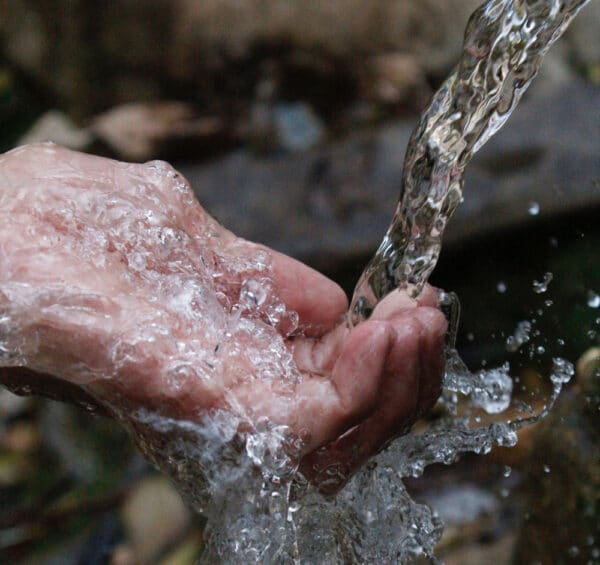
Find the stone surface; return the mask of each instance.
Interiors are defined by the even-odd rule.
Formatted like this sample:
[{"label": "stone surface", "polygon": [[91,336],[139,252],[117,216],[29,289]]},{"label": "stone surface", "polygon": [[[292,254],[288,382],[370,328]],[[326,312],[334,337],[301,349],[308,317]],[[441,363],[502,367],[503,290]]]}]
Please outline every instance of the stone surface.
[{"label": "stone surface", "polygon": [[48,141],[52,141],[56,143],[74,150],[85,151],[92,144],[92,136],[88,130],[79,127],[71,121],[69,117],[60,111],[54,110],[50,110],[42,115],[25,135],[19,139],[17,145],[22,145]]},{"label": "stone surface", "polygon": [[[243,84],[252,64],[264,52],[276,57],[290,51],[318,52],[320,58],[344,60],[351,66],[358,65],[362,57],[390,51],[413,54],[428,72],[443,75],[458,55],[465,22],[480,0],[369,0],[310,0],[299,2],[283,0],[153,0],[138,3],[128,0],[100,3],[89,0],[0,0],[0,44],[10,64],[25,73],[79,115],[88,115],[120,103],[153,100],[173,91],[221,99],[225,90]],[[235,61],[246,61],[240,69],[226,65]]]},{"label": "stone surface", "polygon": [[562,396],[555,408],[539,429],[531,459],[526,491],[528,496],[527,509],[518,538],[514,560],[515,564],[546,563],[598,563],[600,559],[600,432],[600,379],[596,379],[594,391],[570,391]]},{"label": "stone surface", "polygon": [[[404,152],[414,121],[401,121],[382,128],[355,134],[346,140],[314,151],[270,159],[255,158],[243,150],[209,166],[184,165],[179,168],[190,181],[203,205],[229,228],[247,238],[259,241],[295,256],[330,273],[350,262],[365,261],[378,245],[389,223],[397,200]],[[524,100],[503,130],[477,156],[467,170],[465,200],[450,223],[445,242],[451,246],[472,237],[536,220],[600,206],[600,88],[575,82],[569,85],[546,89]],[[528,207],[533,201],[539,205],[539,217],[531,217]]]},{"label": "stone surface", "polygon": [[122,510],[122,517],[135,557],[134,563],[150,563],[157,562],[157,556],[175,542],[182,538],[192,519],[191,511],[186,507],[178,493],[168,480],[162,477],[150,477],[139,482],[128,496]]},{"label": "stone surface", "polygon": [[589,68],[593,66],[600,67],[600,3],[593,1],[587,5],[573,22],[566,34],[565,41],[568,46],[570,56],[576,64]]},{"label": "stone surface", "polygon": [[227,135],[222,122],[218,118],[197,116],[193,107],[189,104],[173,101],[162,101],[153,103],[133,103],[115,107],[93,119],[90,130],[95,135],[114,151],[115,155],[121,159],[141,162],[160,157],[166,158],[172,155],[181,153],[186,145],[197,149],[199,145],[226,144]]}]

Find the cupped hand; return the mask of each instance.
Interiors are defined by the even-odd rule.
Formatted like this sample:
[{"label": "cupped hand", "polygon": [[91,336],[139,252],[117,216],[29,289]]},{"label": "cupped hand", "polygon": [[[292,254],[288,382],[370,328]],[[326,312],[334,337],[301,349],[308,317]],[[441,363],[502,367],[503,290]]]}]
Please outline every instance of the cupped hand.
[{"label": "cupped hand", "polygon": [[48,143],[20,148],[0,156],[0,380],[18,389],[46,392],[60,385],[77,390],[123,420],[142,408],[173,419],[197,422],[213,409],[231,410],[251,428],[260,419],[287,426],[302,442],[303,470],[315,480],[340,485],[352,471],[430,407],[439,395],[446,321],[437,307],[436,293],[429,287],[417,301],[394,292],[375,311],[371,318],[350,330],[343,318],[347,305],[346,296],[336,284],[310,268],[282,254],[232,235],[202,209],[185,180],[166,163],[128,164],[73,152]]}]

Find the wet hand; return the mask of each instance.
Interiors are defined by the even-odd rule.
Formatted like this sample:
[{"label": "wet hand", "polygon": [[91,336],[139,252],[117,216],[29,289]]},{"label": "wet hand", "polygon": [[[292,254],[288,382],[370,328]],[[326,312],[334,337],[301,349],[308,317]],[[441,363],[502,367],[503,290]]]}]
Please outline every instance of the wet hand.
[{"label": "wet hand", "polygon": [[0,157],[0,380],[13,386],[46,392],[57,386],[72,387],[120,419],[130,418],[141,408],[175,419],[199,422],[215,408],[233,412],[251,427],[261,419],[288,426],[292,434],[302,438],[303,471],[314,480],[335,490],[354,470],[394,436],[404,432],[438,398],[443,362],[443,342],[446,325],[433,290],[427,289],[417,301],[395,292],[379,305],[371,319],[350,330],[344,322],[347,299],[338,285],[299,262],[267,248],[236,237],[203,211],[184,179],[165,163],[125,164],[44,144],[17,149]]}]

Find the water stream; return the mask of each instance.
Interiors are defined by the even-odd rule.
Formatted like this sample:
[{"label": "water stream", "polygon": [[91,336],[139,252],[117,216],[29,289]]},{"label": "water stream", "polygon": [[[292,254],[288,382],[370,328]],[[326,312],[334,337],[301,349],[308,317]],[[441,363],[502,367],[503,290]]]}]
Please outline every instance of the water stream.
[{"label": "water stream", "polygon": [[[403,477],[418,476],[432,463],[452,463],[464,452],[488,453],[494,445],[515,445],[518,428],[544,415],[574,371],[571,363],[556,357],[550,377],[550,395],[536,408],[512,399],[513,382],[507,365],[473,373],[466,368],[452,347],[459,307],[456,297],[448,293],[442,301],[453,327],[448,340],[448,360],[441,402],[446,413],[422,433],[405,434],[363,468],[335,498],[325,498],[300,475],[286,429],[262,422],[243,438],[238,434],[240,420],[225,412],[213,413],[200,424],[166,419],[149,412],[138,412],[134,435],[144,452],[177,482],[185,497],[207,517],[205,563],[399,563],[420,555],[432,556],[444,526],[433,510],[412,500],[404,486]],[[400,200],[394,219],[380,247],[358,282],[349,314],[349,323],[360,323],[386,294],[399,287],[418,294],[436,264],[446,223],[462,199],[464,170],[473,154],[505,123],[539,68],[543,56],[587,0],[490,0],[475,12],[468,23],[460,62],[427,107],[410,141],[405,160]],[[508,348],[514,351],[527,341],[526,325],[520,325]]]}]

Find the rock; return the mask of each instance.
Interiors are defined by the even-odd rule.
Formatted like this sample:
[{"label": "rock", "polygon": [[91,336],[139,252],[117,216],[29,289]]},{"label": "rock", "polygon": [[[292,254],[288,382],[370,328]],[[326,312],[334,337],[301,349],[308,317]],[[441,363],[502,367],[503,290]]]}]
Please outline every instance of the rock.
[{"label": "rock", "polygon": [[586,390],[593,387],[594,379],[600,379],[600,347],[593,347],[584,353],[577,362],[576,368],[577,382]]},{"label": "rock", "polygon": [[[203,205],[229,228],[246,238],[267,244],[309,263],[332,275],[337,275],[349,266],[366,261],[378,246],[395,209],[400,183],[403,156],[414,122],[402,120],[391,125],[352,135],[346,140],[312,151],[272,159],[256,158],[242,151],[207,166],[183,165],[178,167],[190,181]],[[464,201],[450,223],[444,241],[449,246],[504,229],[600,205],[599,115],[600,89],[576,81],[536,97],[527,97],[503,130],[484,148],[467,170]],[[540,215],[533,218],[527,210],[531,201],[539,203]]]},{"label": "rock", "polygon": [[426,104],[428,96],[431,92],[422,67],[415,56],[402,53],[387,53],[373,57],[366,62],[365,75],[362,82],[366,97],[380,103],[388,105],[395,105],[403,102],[410,103],[411,107],[422,107]]},{"label": "rock", "polygon": [[202,531],[198,531],[193,533],[182,543],[161,560],[160,565],[194,565],[199,562],[199,560],[202,550]]},{"label": "rock", "polygon": [[112,109],[94,118],[91,125],[91,131],[114,151],[119,158],[135,161],[144,161],[160,157],[165,158],[170,154],[176,154],[178,148],[185,144],[193,147],[201,144],[218,143],[219,138],[225,138],[223,123],[217,118],[198,118],[190,105],[179,102],[158,102],[156,103],[135,103],[123,105]]},{"label": "rock", "polygon": [[490,563],[497,565],[512,565],[511,555],[515,541],[513,535],[507,535],[498,540],[491,543],[473,543],[464,547],[460,547],[444,555],[444,563],[447,565],[480,565]]},{"label": "rock", "polygon": [[30,453],[40,446],[40,434],[34,425],[28,422],[20,422],[12,425],[4,434],[0,436],[0,448],[19,453]]},{"label": "rock", "polygon": [[316,147],[324,138],[324,128],[320,120],[308,105],[299,102],[297,103],[278,104],[273,108],[275,130],[280,146],[287,151],[304,151]]},{"label": "rock", "polygon": [[441,76],[446,72],[458,55],[467,18],[480,0],[370,0],[367,4],[362,0],[307,0],[302,3],[283,0],[154,0],[142,3],[120,0],[102,4],[88,0],[58,0],[48,3],[31,0],[0,0],[0,42],[9,63],[67,105],[70,111],[81,117],[90,115],[122,103],[156,100],[173,92],[190,93],[205,100],[221,100],[230,85],[235,91],[240,84],[247,97],[252,92],[243,75],[225,63],[244,62],[244,74],[264,52],[269,57],[279,57],[289,51],[318,52],[321,59],[347,61],[352,68],[360,58],[391,51],[412,54],[426,71]]},{"label": "rock", "polygon": [[582,391],[570,390],[563,394],[554,408],[538,430],[525,489],[528,499],[516,547],[514,564],[544,563],[598,563],[600,558],[600,380],[596,377],[593,390]]},{"label": "rock", "polygon": [[600,6],[598,2],[590,2],[583,9],[570,26],[565,35],[565,42],[569,49],[570,56],[580,68],[592,70],[591,69],[600,65],[600,35],[599,31],[600,19]]},{"label": "rock", "polygon": [[32,405],[33,402],[31,398],[17,395],[3,388],[0,388],[0,421],[4,423],[8,421],[9,419],[22,413],[29,409]]},{"label": "rock", "polygon": [[87,129],[78,127],[66,114],[56,110],[50,110],[41,116],[27,133],[18,140],[17,145],[22,145],[47,141],[51,141],[74,150],[85,151],[91,144],[94,139]]},{"label": "rock", "polygon": [[191,521],[192,515],[171,483],[164,477],[154,476],[142,480],[134,488],[125,502],[122,511],[123,522],[135,555],[134,563],[155,563],[158,556],[172,544],[182,538]]},{"label": "rock", "polygon": [[474,484],[464,483],[466,484],[453,485],[424,497],[426,502],[437,512],[446,525],[463,525],[477,520],[483,517],[497,513],[500,506],[498,499],[490,491],[485,490]]}]

